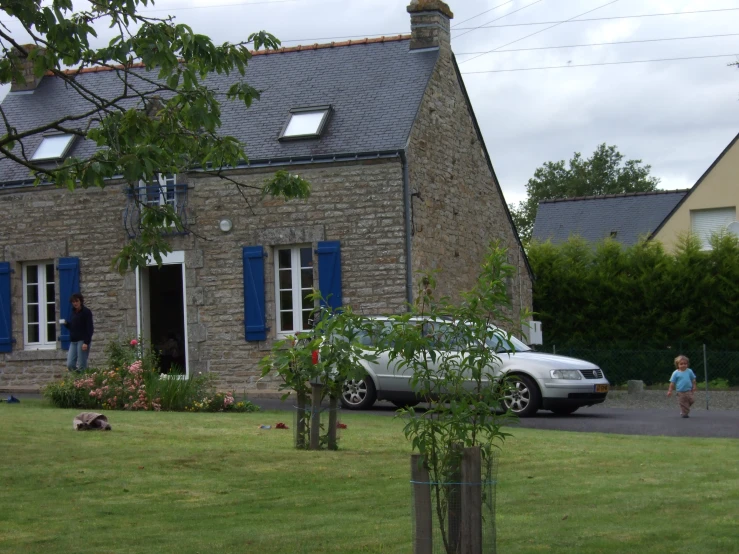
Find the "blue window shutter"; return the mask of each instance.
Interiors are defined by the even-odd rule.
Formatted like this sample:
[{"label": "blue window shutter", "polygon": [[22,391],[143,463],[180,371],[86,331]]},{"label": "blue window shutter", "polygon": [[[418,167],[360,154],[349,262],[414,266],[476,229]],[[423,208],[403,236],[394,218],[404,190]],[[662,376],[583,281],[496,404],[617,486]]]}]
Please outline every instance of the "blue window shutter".
[{"label": "blue window shutter", "polygon": [[0,352],[11,352],[12,348],[11,302],[11,288],[10,277],[11,271],[9,262],[0,262]]},{"label": "blue window shutter", "polygon": [[342,295],[340,241],[326,241],[317,243],[318,266],[319,290],[323,298],[322,305],[326,305],[335,310],[343,305]]},{"label": "blue window shutter", "polygon": [[[58,270],[59,274],[60,306],[60,316],[67,321],[71,321],[73,308],[70,299],[72,294],[81,292],[80,285],[79,258],[73,257],[59,258]],[[66,326],[60,325],[60,335],[61,345],[63,350],[69,350],[70,342],[70,331]]]},{"label": "blue window shutter", "polygon": [[266,340],[265,299],[264,256],[264,250],[262,246],[243,247],[244,312],[245,336],[246,341],[257,341]]}]

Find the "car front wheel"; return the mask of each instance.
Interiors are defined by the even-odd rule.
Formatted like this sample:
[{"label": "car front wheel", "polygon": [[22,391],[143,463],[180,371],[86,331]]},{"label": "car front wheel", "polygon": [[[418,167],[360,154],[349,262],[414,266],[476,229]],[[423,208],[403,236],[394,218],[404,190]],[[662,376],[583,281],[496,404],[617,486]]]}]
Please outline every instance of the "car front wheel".
[{"label": "car front wheel", "polygon": [[541,396],[538,388],[534,382],[530,377],[523,375],[513,375],[508,382],[508,386],[505,391],[503,401],[506,408],[520,417],[526,417],[534,415],[537,411],[541,402]]},{"label": "car front wheel", "polygon": [[352,410],[360,410],[370,408],[374,403],[376,399],[376,390],[372,378],[368,376],[363,379],[352,379],[345,382],[342,388],[341,403],[344,408]]}]

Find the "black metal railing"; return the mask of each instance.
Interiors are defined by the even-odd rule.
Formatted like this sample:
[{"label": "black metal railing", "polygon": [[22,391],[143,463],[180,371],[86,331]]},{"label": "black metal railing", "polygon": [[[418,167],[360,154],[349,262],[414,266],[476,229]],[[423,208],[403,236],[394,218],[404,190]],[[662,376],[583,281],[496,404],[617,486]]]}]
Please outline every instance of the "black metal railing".
[{"label": "black metal railing", "polygon": [[188,184],[171,184],[161,185],[155,184],[147,186],[127,188],[125,192],[127,199],[126,207],[123,212],[123,226],[129,238],[135,238],[140,234],[141,226],[141,213],[143,205],[156,206],[161,206],[165,204],[170,204],[182,222],[184,230],[180,231],[174,227],[170,230],[162,231],[166,234],[171,235],[187,234],[188,216],[187,204],[188,198]]},{"label": "black metal railing", "polygon": [[716,350],[709,345],[689,348],[655,349],[629,349],[563,346],[551,344],[537,347],[537,350],[586,360],[594,363],[600,367],[612,385],[625,386],[629,380],[642,380],[647,385],[666,385],[675,368],[674,359],[679,354],[687,356],[690,361],[690,366],[696,374],[700,389],[706,380],[713,389],[729,389],[739,387],[739,351]]}]

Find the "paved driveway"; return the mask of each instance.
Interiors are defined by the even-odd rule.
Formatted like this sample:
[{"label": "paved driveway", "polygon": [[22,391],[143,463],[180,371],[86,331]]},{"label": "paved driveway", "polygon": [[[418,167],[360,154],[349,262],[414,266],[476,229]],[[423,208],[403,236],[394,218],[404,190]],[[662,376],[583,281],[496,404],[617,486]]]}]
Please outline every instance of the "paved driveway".
[{"label": "paved driveway", "polygon": [[[546,411],[539,412],[536,417],[519,420],[519,426],[525,428],[583,432],[613,433],[620,434],[688,437],[739,438],[739,411],[722,410],[708,411],[701,409],[692,411],[689,419],[680,418],[677,409],[635,409],[591,407],[581,409],[569,416],[559,416]],[[275,399],[252,399],[265,410],[293,410],[292,404],[289,399],[285,402]],[[386,402],[378,402],[372,410],[356,412],[384,416],[394,416],[396,407]]]}]

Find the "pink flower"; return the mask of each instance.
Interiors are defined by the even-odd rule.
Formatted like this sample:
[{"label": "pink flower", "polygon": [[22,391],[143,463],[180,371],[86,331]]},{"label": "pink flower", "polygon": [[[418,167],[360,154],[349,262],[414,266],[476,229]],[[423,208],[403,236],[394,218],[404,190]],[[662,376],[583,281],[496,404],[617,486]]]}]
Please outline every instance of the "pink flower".
[{"label": "pink flower", "polygon": [[138,341],[136,339],[132,339],[130,342],[131,347],[132,346],[136,346],[138,345]]}]

